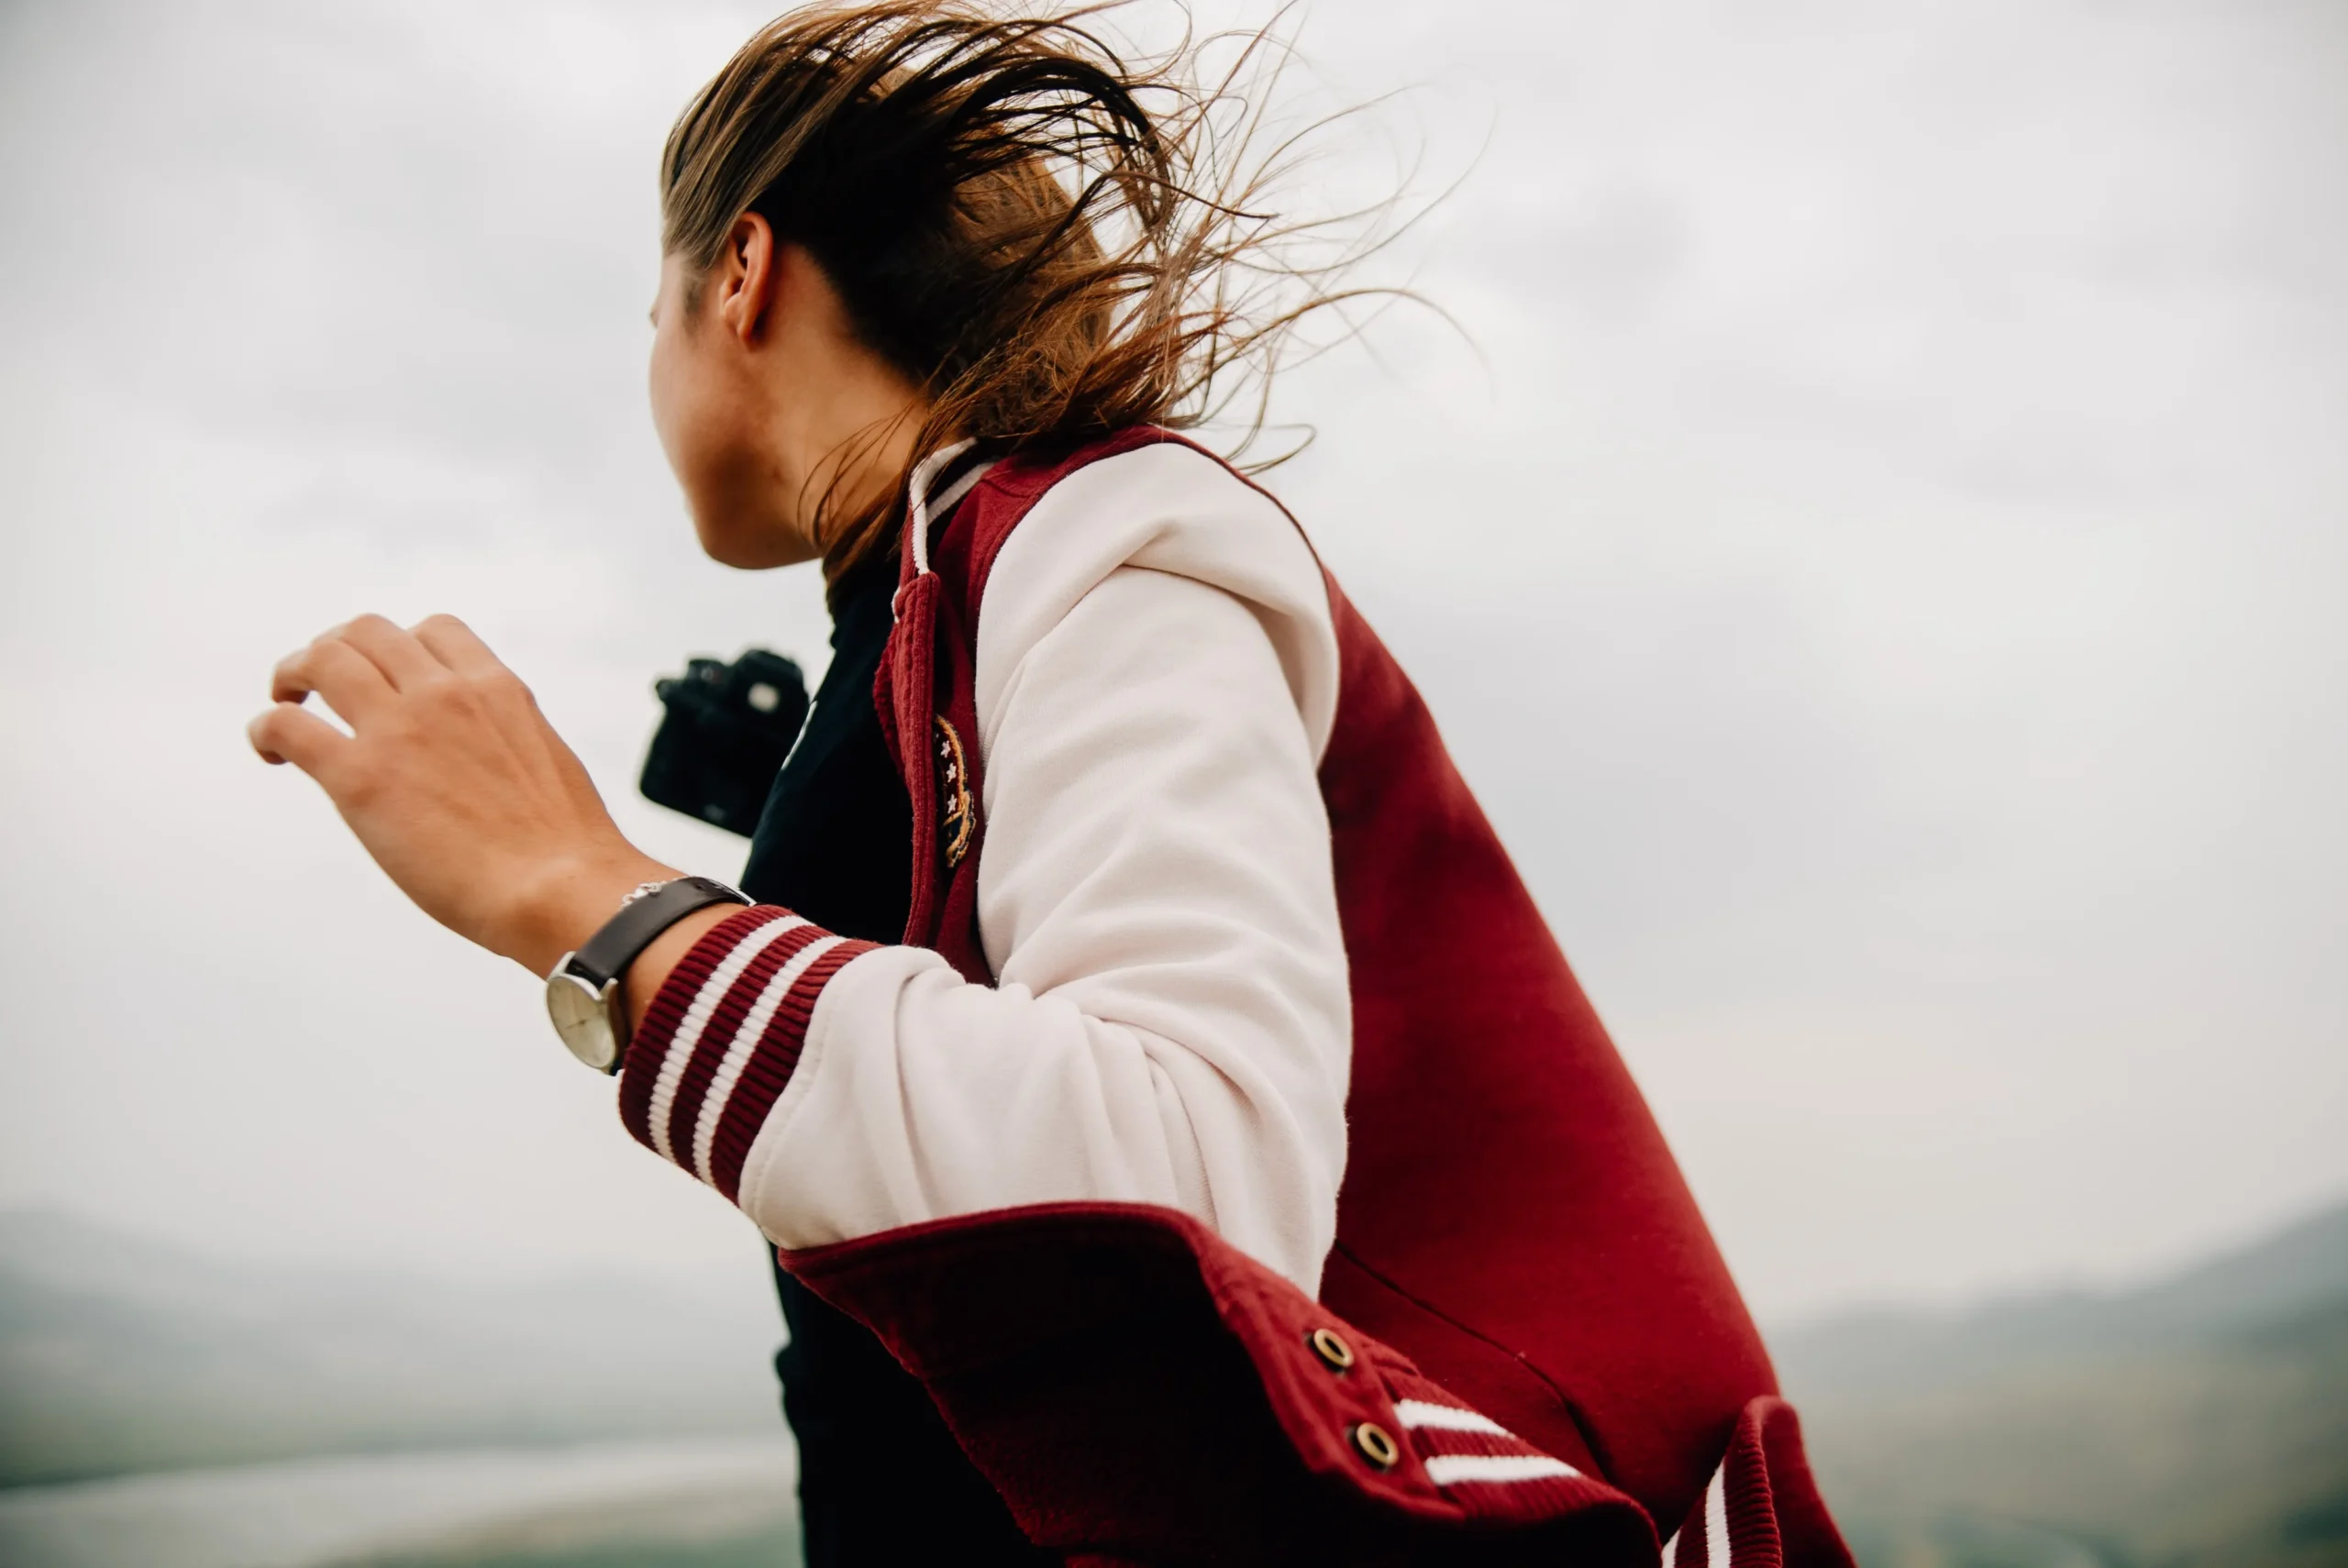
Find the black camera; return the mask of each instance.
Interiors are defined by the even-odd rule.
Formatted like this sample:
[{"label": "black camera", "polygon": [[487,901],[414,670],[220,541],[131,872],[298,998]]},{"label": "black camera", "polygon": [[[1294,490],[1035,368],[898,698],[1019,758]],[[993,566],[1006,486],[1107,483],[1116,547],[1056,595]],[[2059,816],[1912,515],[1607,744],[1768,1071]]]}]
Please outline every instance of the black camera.
[{"label": "black camera", "polygon": [[773,781],[805,721],[810,703],[803,676],[795,661],[754,646],[730,664],[713,658],[691,657],[684,676],[659,679],[653,687],[666,712],[647,755],[638,788],[648,800],[747,837],[753,834]]}]

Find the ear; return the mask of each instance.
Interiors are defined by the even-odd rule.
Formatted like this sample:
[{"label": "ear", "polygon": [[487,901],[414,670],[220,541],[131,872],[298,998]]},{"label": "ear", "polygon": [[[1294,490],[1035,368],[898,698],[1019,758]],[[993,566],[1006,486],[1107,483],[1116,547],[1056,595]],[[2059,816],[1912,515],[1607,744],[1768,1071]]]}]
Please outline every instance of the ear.
[{"label": "ear", "polygon": [[766,332],[776,306],[782,279],[777,239],[768,220],[754,212],[738,217],[730,229],[712,282],[717,297],[719,319],[746,347],[754,345]]}]

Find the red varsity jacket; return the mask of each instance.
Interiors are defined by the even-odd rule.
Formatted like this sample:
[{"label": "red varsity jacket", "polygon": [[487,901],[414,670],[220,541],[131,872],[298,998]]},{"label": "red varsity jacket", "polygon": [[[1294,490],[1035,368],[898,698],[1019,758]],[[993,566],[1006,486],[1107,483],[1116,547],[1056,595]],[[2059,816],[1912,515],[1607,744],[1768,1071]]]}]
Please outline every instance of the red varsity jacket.
[{"label": "red varsity jacket", "polygon": [[[1759,1338],[1653,1119],[1409,679],[1331,580],[1341,679],[1335,729],[1321,766],[1354,1012],[1346,1171],[1319,1300],[1172,1209],[1078,1202],[974,1214],[781,1255],[803,1284],[871,1329],[930,1392],[957,1438],[1032,1539],[1092,1568],[1199,1563],[1554,1564],[1838,1568],[1851,1562],[1811,1477]],[[977,611],[998,553],[1040,495],[1082,465],[1177,436],[1136,428],[1058,457],[999,462],[960,500],[932,548],[907,531],[892,633],[875,698],[914,805],[914,884],[905,942],[938,951],[972,982],[992,984],[977,934],[977,874],[985,830],[973,685]],[[766,965],[807,964],[772,1026],[803,1033],[823,976],[864,950],[805,928],[776,942]],[[657,1056],[719,949],[695,950],[653,1007],[633,1052]],[[788,1043],[756,1057],[757,1103],[771,1104],[796,1059]],[[647,1140],[650,1078],[632,1055],[622,1111]],[[711,1179],[738,1175],[753,1117],[713,1144]]]}]

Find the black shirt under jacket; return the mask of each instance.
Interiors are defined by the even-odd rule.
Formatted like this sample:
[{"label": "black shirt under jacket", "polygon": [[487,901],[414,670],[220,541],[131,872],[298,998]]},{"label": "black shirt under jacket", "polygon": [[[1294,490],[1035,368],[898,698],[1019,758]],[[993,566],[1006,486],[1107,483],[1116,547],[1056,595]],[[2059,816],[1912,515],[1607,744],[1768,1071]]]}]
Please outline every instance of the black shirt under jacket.
[{"label": "black shirt under jacket", "polygon": [[[963,1454],[924,1389],[864,1327],[822,1302],[778,1267],[776,1282],[791,1339],[776,1356],[785,1413],[798,1441],[805,1562],[809,1568],[857,1568],[931,1562],[1026,1567],[1060,1561],[1025,1541],[996,1492]],[[801,736],[770,789],[739,886],[755,900],[785,907],[837,934],[884,944],[902,941],[910,898],[911,803],[881,732],[872,695],[898,575],[894,551],[880,551],[833,587],[833,656]]]}]

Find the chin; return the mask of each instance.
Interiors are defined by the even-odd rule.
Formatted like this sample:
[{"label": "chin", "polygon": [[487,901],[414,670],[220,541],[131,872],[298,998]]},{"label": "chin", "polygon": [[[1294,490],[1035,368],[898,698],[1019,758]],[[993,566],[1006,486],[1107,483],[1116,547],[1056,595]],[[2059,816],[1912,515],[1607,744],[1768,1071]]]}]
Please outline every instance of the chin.
[{"label": "chin", "polygon": [[716,563],[737,569],[760,570],[792,565],[813,558],[813,553],[803,547],[790,529],[737,514],[693,507],[692,512],[696,535],[703,553]]}]

